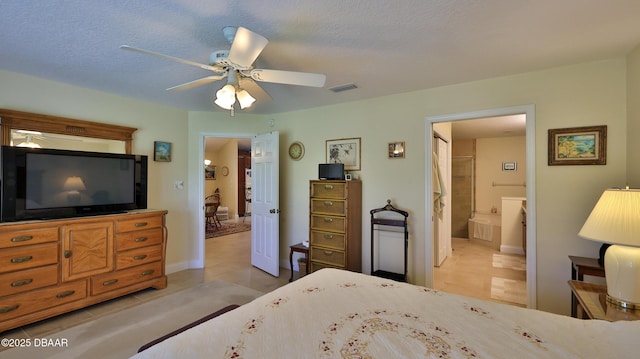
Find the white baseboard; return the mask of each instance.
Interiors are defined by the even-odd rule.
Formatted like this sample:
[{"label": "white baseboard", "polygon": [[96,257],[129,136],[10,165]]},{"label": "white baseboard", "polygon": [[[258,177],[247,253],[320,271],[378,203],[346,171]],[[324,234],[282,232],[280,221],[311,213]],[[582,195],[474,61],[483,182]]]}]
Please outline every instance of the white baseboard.
[{"label": "white baseboard", "polygon": [[524,255],[525,253],[522,247],[511,246],[501,245],[500,248],[500,252],[510,254]]},{"label": "white baseboard", "polygon": [[184,270],[195,268],[202,268],[202,266],[198,265],[198,261],[182,261],[184,262],[173,263],[165,266],[165,274],[169,274],[177,272]]}]

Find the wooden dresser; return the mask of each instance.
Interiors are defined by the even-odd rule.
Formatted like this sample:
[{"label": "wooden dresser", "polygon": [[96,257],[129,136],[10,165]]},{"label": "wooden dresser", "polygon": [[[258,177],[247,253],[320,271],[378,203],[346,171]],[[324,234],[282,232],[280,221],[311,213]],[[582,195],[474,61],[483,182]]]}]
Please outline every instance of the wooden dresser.
[{"label": "wooden dresser", "polygon": [[167,279],[164,271],[167,234],[165,223],[166,211],[142,210],[120,214],[53,220],[0,223],[0,332],[74,310],[150,287],[161,289],[166,287]]},{"label": "wooden dresser", "polygon": [[362,185],[361,181],[321,180],[312,180],[310,186],[310,272],[326,267],[341,268],[361,273],[362,251]]}]

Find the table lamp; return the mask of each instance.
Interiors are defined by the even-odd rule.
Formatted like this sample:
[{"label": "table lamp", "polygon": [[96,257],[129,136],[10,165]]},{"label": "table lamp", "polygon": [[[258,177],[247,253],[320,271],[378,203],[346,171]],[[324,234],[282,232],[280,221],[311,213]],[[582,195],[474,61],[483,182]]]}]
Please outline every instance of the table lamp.
[{"label": "table lamp", "polygon": [[605,275],[607,287],[607,300],[612,303],[625,308],[640,308],[640,190],[632,189],[609,189],[605,190],[580,231],[579,236],[583,238],[605,243],[612,244],[606,251],[604,259]]}]

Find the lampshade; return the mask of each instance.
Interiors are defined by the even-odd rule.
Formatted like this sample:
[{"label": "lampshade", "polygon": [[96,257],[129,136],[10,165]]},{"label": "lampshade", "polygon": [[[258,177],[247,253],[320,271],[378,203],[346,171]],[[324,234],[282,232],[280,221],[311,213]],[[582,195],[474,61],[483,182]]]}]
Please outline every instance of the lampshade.
[{"label": "lampshade", "polygon": [[77,192],[82,190],[86,190],[86,188],[83,181],[80,177],[75,176],[71,176],[66,179],[63,189],[65,191],[73,192]]},{"label": "lampshade", "polygon": [[600,242],[614,244],[606,250],[604,258],[605,276],[607,287],[607,300],[612,303],[625,308],[640,308],[640,191],[627,189],[608,189],[604,191],[579,233],[580,237]]},{"label": "lampshade", "polygon": [[232,84],[227,84],[216,92],[216,98],[214,103],[223,109],[230,110],[235,102],[235,88]]},{"label": "lampshade", "polygon": [[583,238],[606,243],[627,245],[634,246],[640,246],[640,190],[632,189],[606,189],[602,195],[584,224],[578,235]]},{"label": "lampshade", "polygon": [[239,104],[240,102],[241,109],[244,109],[249,107],[257,100],[251,96],[246,90],[243,89],[236,93],[236,94]]}]

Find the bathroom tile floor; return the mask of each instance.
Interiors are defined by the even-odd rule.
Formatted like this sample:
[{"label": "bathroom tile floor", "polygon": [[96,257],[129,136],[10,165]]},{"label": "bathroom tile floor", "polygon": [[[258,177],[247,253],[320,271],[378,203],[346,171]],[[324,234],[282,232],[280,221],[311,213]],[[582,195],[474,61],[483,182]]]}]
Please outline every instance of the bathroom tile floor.
[{"label": "bathroom tile floor", "polygon": [[453,254],[445,260],[441,266],[434,268],[434,288],[443,291],[517,306],[526,307],[526,272],[521,265],[512,266],[502,265],[506,268],[494,266],[494,254],[496,259],[496,264],[517,262],[525,257],[521,256],[504,254],[493,249],[462,238],[452,238]]}]

